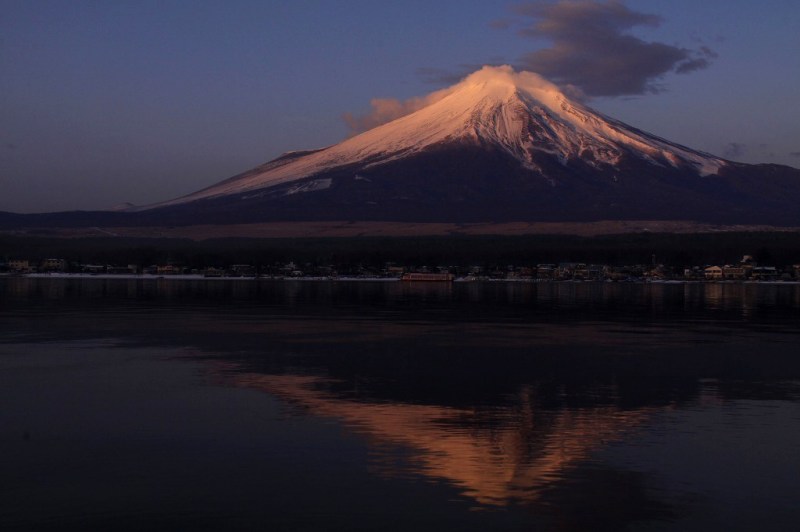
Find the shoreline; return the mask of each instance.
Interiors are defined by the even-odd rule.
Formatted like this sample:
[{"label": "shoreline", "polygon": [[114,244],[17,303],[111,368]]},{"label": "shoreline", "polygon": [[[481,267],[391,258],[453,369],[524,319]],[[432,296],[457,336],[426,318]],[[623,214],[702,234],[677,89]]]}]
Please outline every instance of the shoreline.
[{"label": "shoreline", "polygon": [[526,284],[662,284],[680,285],[697,284],[722,285],[800,285],[800,280],[716,280],[694,279],[636,279],[613,281],[615,280],[543,279],[499,279],[459,277],[451,281],[405,281],[395,277],[353,277],[341,276],[331,277],[309,276],[290,277],[278,276],[213,276],[209,277],[199,274],[160,275],[144,274],[100,274],[34,273],[32,274],[0,274],[0,279],[41,279],[86,280],[195,281],[224,282],[253,282],[258,281],[281,282],[380,282],[393,283],[447,285],[454,283],[503,283]]}]

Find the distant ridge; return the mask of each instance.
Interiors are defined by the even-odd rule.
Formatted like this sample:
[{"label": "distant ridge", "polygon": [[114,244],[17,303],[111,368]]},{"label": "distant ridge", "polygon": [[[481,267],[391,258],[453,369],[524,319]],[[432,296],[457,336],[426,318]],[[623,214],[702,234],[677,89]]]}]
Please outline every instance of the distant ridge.
[{"label": "distant ridge", "polygon": [[572,99],[538,75],[505,67],[484,67],[456,85],[430,95],[424,108],[324,149],[293,152],[192,194],[145,207],[129,207],[113,213],[65,213],[31,216],[0,215],[0,224],[19,223],[153,225],[237,224],[288,221],[371,221],[455,223],[514,222],[579,222],[609,220],[676,220],[724,224],[800,225],[800,170],[781,165],[749,165],[736,163],[664,140],[607,117]]}]

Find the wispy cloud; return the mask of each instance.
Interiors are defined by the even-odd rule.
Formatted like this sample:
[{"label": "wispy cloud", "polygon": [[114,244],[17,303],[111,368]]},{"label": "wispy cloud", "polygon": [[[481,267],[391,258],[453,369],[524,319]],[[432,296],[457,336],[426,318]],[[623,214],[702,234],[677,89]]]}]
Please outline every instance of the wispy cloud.
[{"label": "wispy cloud", "polygon": [[[490,21],[488,26],[500,30],[516,29],[523,37],[540,41],[550,41],[551,45],[525,54],[514,66],[519,69],[533,71],[559,85],[571,98],[582,99],[597,96],[631,96],[662,91],[659,81],[668,73],[685,74],[707,68],[718,55],[698,39],[696,50],[655,42],[648,42],[628,33],[631,29],[642,26],[657,27],[663,22],[659,16],[631,10],[620,0],[558,0],[529,2],[512,7],[512,17]],[[362,115],[347,113],[342,116],[353,133],[359,133],[404,116],[436,102],[447,94],[448,88],[426,96],[403,101],[392,98],[376,98],[370,101],[372,110]],[[415,73],[424,81],[436,85],[453,85],[484,66],[478,63],[465,63],[451,69],[420,67]],[[508,63],[502,58],[493,58],[488,64],[497,65]]]},{"label": "wispy cloud", "polygon": [[353,133],[363,132],[421,109],[438,101],[447,96],[453,90],[448,88],[437,91],[425,96],[402,100],[391,98],[375,98],[370,101],[371,111],[363,115],[355,115],[351,113],[344,113],[343,118]]},{"label": "wispy cloud", "polygon": [[[370,101],[371,110],[361,115],[350,113],[344,113],[343,118],[353,134],[360,133],[405,116],[439,101],[453,91],[452,86],[461,81],[469,75],[481,69],[485,65],[474,63],[476,64],[462,64],[451,70],[439,68],[423,67],[417,68],[416,75],[425,82],[440,86],[444,84],[448,87],[423,96],[403,100],[392,98],[375,98]],[[492,58],[492,64],[502,64],[502,58]]]},{"label": "wispy cloud", "polygon": [[549,47],[532,51],[521,58],[519,67],[536,72],[557,83],[576,87],[589,96],[617,96],[655,93],[662,90],[658,83],[663,76],[669,73],[685,74],[707,68],[717,54],[707,46],[691,49],[658,42],[649,42],[628,33],[631,29],[642,26],[657,27],[662,23],[661,17],[632,10],[619,0],[598,1],[592,0],[562,0],[555,2],[530,2],[516,6],[512,10],[524,20],[524,27],[518,31],[524,37],[552,42]]}]

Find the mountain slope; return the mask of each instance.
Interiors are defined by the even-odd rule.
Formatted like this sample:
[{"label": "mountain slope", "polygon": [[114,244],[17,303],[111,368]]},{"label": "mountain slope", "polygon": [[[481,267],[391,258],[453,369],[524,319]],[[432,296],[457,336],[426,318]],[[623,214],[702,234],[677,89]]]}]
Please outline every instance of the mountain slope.
[{"label": "mountain slope", "polygon": [[149,226],[247,223],[279,221],[507,222],[629,220],[677,220],[724,224],[759,224],[800,226],[800,170],[780,165],[750,165],[735,163],[670,142],[604,116],[567,97],[557,87],[533,73],[515,72],[509,67],[485,67],[455,85],[427,96],[424,108],[324,149],[288,153],[263,165],[186,196],[150,206],[112,213],[55,213],[36,217],[0,216],[0,224]]},{"label": "mountain slope", "polygon": [[[512,157],[527,170],[539,173],[548,178],[544,169],[550,159],[555,158],[564,166],[577,159],[595,169],[617,166],[625,155],[633,155],[653,165],[693,170],[702,175],[716,174],[725,164],[723,160],[673,144],[602,116],[580,104],[570,100],[554,85],[533,73],[516,73],[509,67],[485,67],[458,84],[435,95],[435,101],[421,110],[322,150],[291,153],[249,172],[187,196],[157,205],[164,206],[270,188],[339,169],[354,168],[365,171],[408,158],[449,144],[498,150]],[[317,181],[286,193],[311,192],[329,188],[331,181]]]}]

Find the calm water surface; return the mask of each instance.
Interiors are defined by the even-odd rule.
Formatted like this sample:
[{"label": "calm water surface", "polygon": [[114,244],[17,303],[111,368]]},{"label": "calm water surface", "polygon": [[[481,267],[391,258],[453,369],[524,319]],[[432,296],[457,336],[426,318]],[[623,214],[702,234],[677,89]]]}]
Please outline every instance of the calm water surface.
[{"label": "calm water surface", "polygon": [[788,284],[450,284],[132,280],[77,280],[0,278],[0,530],[179,530],[796,530],[800,513],[800,286]]}]

